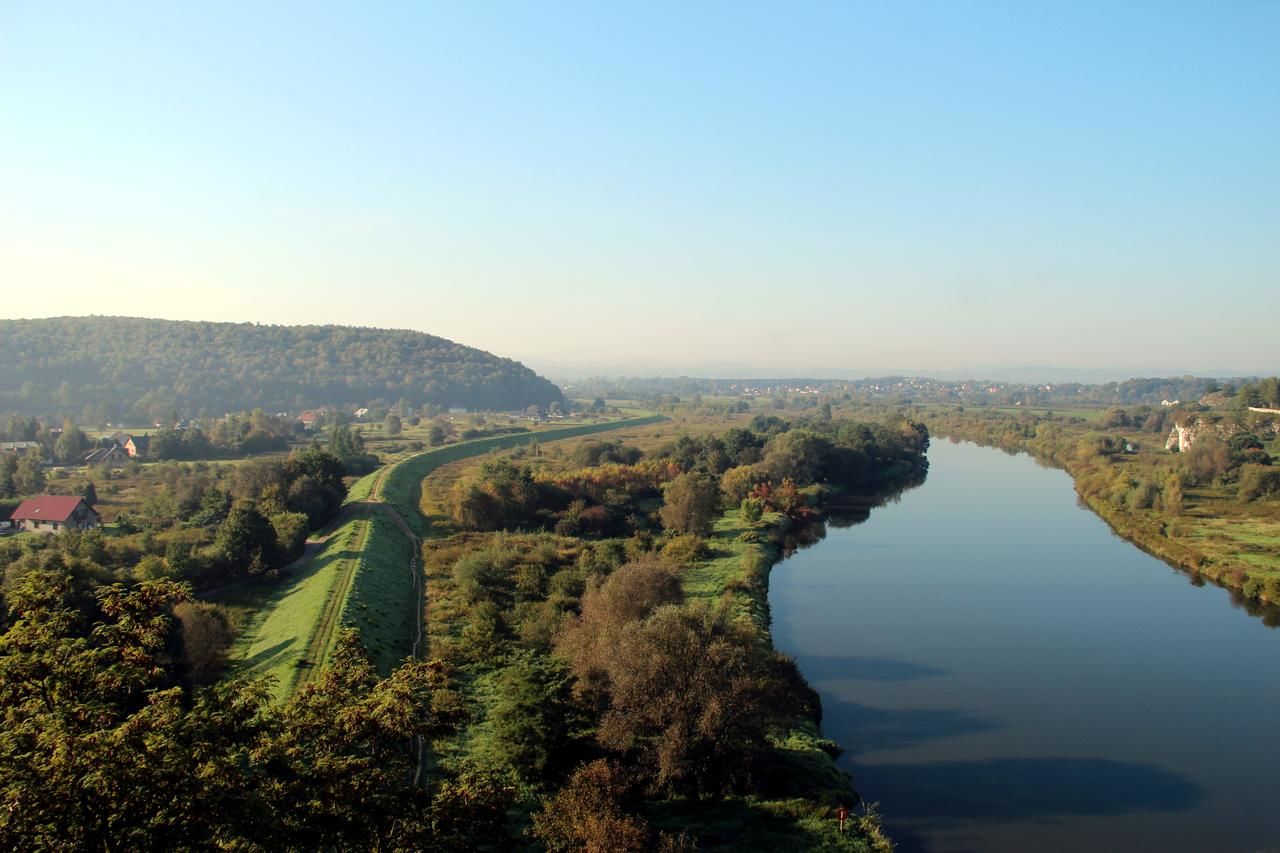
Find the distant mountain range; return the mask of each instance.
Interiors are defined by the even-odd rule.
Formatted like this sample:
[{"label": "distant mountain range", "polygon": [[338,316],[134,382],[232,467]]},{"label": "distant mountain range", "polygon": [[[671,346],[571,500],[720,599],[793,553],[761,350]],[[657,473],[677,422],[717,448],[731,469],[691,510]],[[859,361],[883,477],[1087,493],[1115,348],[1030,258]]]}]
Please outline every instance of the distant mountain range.
[{"label": "distant mountain range", "polygon": [[84,421],[160,417],[174,411],[185,416],[255,409],[292,412],[321,405],[365,405],[377,401],[507,410],[562,401],[560,388],[520,363],[421,332],[338,326],[292,326],[178,321],[96,316],[0,321],[0,412],[72,416],[93,413]]}]

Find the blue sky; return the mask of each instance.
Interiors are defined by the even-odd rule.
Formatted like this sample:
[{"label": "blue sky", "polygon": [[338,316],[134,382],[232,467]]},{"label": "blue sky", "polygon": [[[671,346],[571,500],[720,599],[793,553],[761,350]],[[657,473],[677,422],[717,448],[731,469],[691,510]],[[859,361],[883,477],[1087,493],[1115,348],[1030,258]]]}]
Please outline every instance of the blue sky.
[{"label": "blue sky", "polygon": [[82,4],[0,2],[0,317],[98,313],[282,323],[345,323],[422,329],[544,367],[678,372],[933,369],[1022,364],[1157,370],[1280,371],[1280,3],[730,3]]}]

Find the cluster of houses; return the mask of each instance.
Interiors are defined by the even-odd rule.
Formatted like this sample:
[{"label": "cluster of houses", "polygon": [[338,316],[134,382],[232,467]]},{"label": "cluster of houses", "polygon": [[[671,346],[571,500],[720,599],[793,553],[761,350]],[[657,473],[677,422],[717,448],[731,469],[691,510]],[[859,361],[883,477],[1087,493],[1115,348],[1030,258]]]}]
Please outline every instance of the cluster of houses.
[{"label": "cluster of houses", "polygon": [[145,458],[148,452],[150,440],[149,436],[143,435],[136,436],[126,435],[120,440],[114,441],[109,446],[100,447],[86,453],[83,459],[83,464],[87,466],[99,465],[104,463],[119,464],[132,459]]},{"label": "cluster of houses", "polygon": [[[88,466],[99,465],[104,463],[121,464],[131,459],[141,459],[146,457],[149,449],[149,435],[125,435],[107,445],[95,448],[83,454],[82,464]],[[0,445],[0,453],[12,453],[20,455],[35,454],[45,455],[44,446],[38,441],[2,441]],[[45,457],[44,462],[48,464],[53,461]]]}]

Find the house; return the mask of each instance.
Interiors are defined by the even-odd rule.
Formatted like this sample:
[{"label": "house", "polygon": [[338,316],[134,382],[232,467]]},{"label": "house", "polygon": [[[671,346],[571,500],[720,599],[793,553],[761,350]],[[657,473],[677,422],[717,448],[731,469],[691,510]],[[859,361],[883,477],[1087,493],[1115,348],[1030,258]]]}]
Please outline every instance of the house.
[{"label": "house", "polygon": [[43,453],[41,443],[34,441],[4,441],[0,443],[0,452],[11,452],[19,454],[34,453],[39,454]]},{"label": "house", "polygon": [[323,419],[323,413],[315,410],[303,411],[296,420],[301,423],[306,431],[312,431],[322,425]]},{"label": "house", "polygon": [[106,464],[121,464],[129,458],[130,454],[116,442],[109,447],[100,447],[86,453],[83,459],[83,464],[87,466]]},{"label": "house", "polygon": [[50,534],[66,529],[86,530],[99,526],[100,518],[97,512],[79,496],[51,496],[45,495],[24,500],[12,514],[11,519],[20,529]]},{"label": "house", "polygon": [[147,435],[141,435],[137,436],[126,436],[122,444],[124,450],[130,458],[139,458],[144,457],[148,454],[150,437]]}]

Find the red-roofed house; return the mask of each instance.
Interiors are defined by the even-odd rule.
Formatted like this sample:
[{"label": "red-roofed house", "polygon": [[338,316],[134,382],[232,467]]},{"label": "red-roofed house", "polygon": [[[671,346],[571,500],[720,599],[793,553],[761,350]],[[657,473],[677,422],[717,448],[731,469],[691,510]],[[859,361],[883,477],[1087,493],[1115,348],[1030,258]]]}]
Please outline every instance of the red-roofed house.
[{"label": "red-roofed house", "polygon": [[84,530],[96,527],[100,524],[100,518],[97,512],[78,496],[46,496],[25,499],[12,514],[11,519],[20,529],[45,533],[55,533],[67,528]]}]

